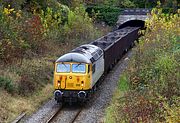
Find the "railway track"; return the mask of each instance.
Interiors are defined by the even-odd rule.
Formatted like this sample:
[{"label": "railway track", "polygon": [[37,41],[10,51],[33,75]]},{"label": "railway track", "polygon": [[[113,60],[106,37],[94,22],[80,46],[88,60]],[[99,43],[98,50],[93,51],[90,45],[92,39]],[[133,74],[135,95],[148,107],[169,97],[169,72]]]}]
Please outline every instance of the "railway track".
[{"label": "railway track", "polygon": [[11,122],[14,123],[19,123],[21,120],[22,119],[25,117],[26,113],[25,111],[23,112],[13,121]]},{"label": "railway track", "polygon": [[64,107],[60,106],[59,108],[55,109],[54,113],[49,117],[45,123],[52,123],[53,122],[53,118],[54,120],[62,109]]},{"label": "railway track", "polygon": [[73,106],[65,105],[60,105],[56,104],[54,100],[51,100],[41,108],[40,109],[38,112],[33,114],[29,119],[23,121],[26,123],[39,123],[37,122],[44,123],[66,123],[89,122],[93,121],[92,122],[100,121],[101,116],[103,115],[102,112],[104,112],[105,105],[109,102],[112,96],[113,91],[117,86],[117,81],[119,80],[119,76],[127,64],[127,61],[130,56],[131,53],[129,53],[123,57],[117,65],[112,71],[112,72],[105,77],[104,80],[102,80],[104,84],[101,85],[99,90],[98,91],[89,102],[85,105],[71,105]]},{"label": "railway track", "polygon": [[[128,27],[127,29],[116,31],[116,33],[109,33],[108,36],[105,36],[91,43],[94,45],[96,44],[98,46],[105,50],[105,56],[107,59],[106,64],[107,62],[107,66],[106,71],[113,69],[113,67],[118,60],[122,59],[121,55],[120,55],[115,51],[120,49],[118,48],[113,45],[111,45],[115,43],[120,46],[120,44],[122,41],[120,42],[119,39],[121,35],[125,35],[127,32],[127,30],[130,30],[129,32],[131,37],[135,36],[137,39],[138,37],[137,33],[133,33],[138,31],[138,28],[133,28],[134,31],[131,30],[132,29]],[[47,110],[45,111],[42,108],[42,113],[40,113],[40,117],[42,118],[37,119],[38,122],[47,123],[57,123],[55,122],[62,123],[73,123],[78,121],[78,119],[84,120],[85,114],[84,116],[82,110],[84,109],[81,107],[66,107],[63,105],[62,105],[57,108],[53,109],[54,108],[50,108],[50,110]],[[106,85],[111,85],[112,86],[108,86],[108,88],[114,88],[109,90],[113,90],[115,87],[116,83],[115,81],[113,85],[110,83]],[[37,123],[33,120],[29,120],[30,121],[27,123],[32,123],[31,121],[34,123]],[[123,38],[123,42],[126,38],[130,38],[127,36]],[[113,54],[114,56],[112,61],[112,59],[110,54]],[[124,50],[123,49],[120,53],[124,54]],[[119,73],[116,78],[117,78],[116,82],[119,78]],[[108,94],[105,95],[111,95],[107,93],[108,89],[104,91]],[[125,51],[127,52],[127,48],[131,48],[130,47],[126,47]],[[97,107],[93,109],[95,109],[100,107],[102,105],[100,105]],[[106,83],[104,83],[100,86],[102,86]],[[110,41],[113,39],[114,39],[112,42]],[[97,106],[99,103],[96,103]],[[107,87],[103,87],[106,89]],[[115,36],[118,35],[119,37]],[[114,91],[110,92],[112,93]],[[98,102],[103,102],[101,101],[100,101]],[[45,114],[44,112],[45,112],[47,113]],[[93,115],[92,112],[91,115]],[[104,100],[106,99],[105,97]],[[102,109],[104,108],[103,106]],[[78,117],[83,117],[81,118]],[[93,120],[95,119],[94,117]],[[108,98],[110,98],[109,96]],[[89,114],[88,116],[90,116]],[[116,47],[116,50],[115,49]],[[119,56],[116,56],[117,55]],[[108,81],[109,83],[109,80]],[[102,94],[101,95],[102,97]],[[38,113],[37,114],[38,116]],[[51,114],[48,114],[49,113]],[[83,115],[80,115],[81,114]]]},{"label": "railway track", "polygon": [[[62,106],[60,106],[59,109],[55,109],[54,113],[47,119],[45,123],[53,123],[58,122],[59,123],[63,122],[61,118],[63,118],[63,115],[67,115],[67,113],[72,113],[71,110],[69,111],[66,110],[68,109]],[[74,113],[70,115],[74,117],[70,117],[64,122],[69,123],[74,123],[81,112],[82,110],[82,108],[78,108],[72,112]]]},{"label": "railway track", "polygon": [[70,123],[74,123],[79,115],[81,113],[82,109],[78,109],[80,110],[77,112],[75,116]]}]

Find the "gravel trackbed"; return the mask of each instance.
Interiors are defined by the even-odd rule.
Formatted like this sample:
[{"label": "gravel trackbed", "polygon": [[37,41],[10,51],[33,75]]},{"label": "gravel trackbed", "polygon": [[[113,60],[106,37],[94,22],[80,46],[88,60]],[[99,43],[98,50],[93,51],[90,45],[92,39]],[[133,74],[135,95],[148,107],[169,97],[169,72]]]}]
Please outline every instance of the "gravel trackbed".
[{"label": "gravel trackbed", "polygon": [[[112,98],[112,96],[117,86],[121,74],[128,64],[129,58],[130,57],[132,56],[132,51],[129,51],[116,65],[109,73],[104,79],[101,85],[98,89],[98,90],[94,95],[91,100],[81,107],[78,106],[73,107],[73,105],[68,107],[67,105],[65,108],[64,107],[61,113],[59,113],[55,120],[52,122],[63,123],[70,123],[73,121],[69,120],[78,113],[77,112],[76,110],[80,110],[78,109],[82,108],[81,112],[79,113],[77,117],[73,122],[75,123],[100,123],[104,122],[105,109],[106,109]],[[40,109],[25,120],[21,122],[30,123],[46,123],[50,116],[51,117],[54,112],[56,112],[61,105],[57,104],[54,99],[51,99],[40,108]]]}]

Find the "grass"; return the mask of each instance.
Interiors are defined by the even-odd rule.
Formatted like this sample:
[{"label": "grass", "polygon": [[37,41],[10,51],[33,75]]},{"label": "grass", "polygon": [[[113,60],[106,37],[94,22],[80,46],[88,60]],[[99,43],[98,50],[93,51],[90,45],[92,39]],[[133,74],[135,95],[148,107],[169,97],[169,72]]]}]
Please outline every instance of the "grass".
[{"label": "grass", "polygon": [[[79,5],[73,10],[67,7],[66,8],[68,12],[64,12],[64,8],[60,5],[56,11],[53,7],[46,6],[47,11],[43,10],[45,13],[41,15],[40,13],[36,13],[35,7],[32,8],[35,14],[27,14],[27,11],[21,10],[20,14],[18,11],[14,11],[14,8],[3,4],[0,8],[0,25],[3,25],[0,31],[0,51],[0,122],[10,122],[14,119],[25,110],[29,115],[40,107],[39,106],[53,96],[53,65],[51,61],[55,60],[62,55],[70,51],[74,48],[82,44],[87,43],[107,33],[110,29],[107,27],[102,27],[102,25],[94,25],[93,21],[87,15],[83,6]],[[62,15],[61,12],[63,12],[63,16],[67,16],[63,23],[60,16],[58,16],[58,20],[55,16]],[[10,14],[6,14],[3,10],[9,11],[13,10]],[[19,13],[21,17],[16,17]],[[8,35],[10,31],[12,34]],[[50,11],[53,9],[52,14]],[[55,3],[54,7],[57,5]]]},{"label": "grass", "polygon": [[[64,46],[56,46],[55,49],[59,49],[58,50],[50,52],[51,53],[44,57],[40,57],[29,59],[23,59],[21,64],[17,63],[9,65],[0,65],[0,101],[0,122],[10,122],[13,120],[20,114],[24,111],[26,111],[28,116],[29,115],[31,114],[35,111],[45,102],[53,96],[53,75],[52,73],[53,69],[53,65],[51,61],[50,63],[50,60],[54,60],[61,55],[72,49],[72,48],[76,46],[72,44],[66,44],[66,49],[64,44]],[[14,89],[16,91],[9,92],[9,91],[7,87],[12,88],[8,86],[12,84],[18,86],[18,88]]]},{"label": "grass", "polygon": [[127,91],[129,88],[128,81],[126,75],[122,75],[120,78],[119,84],[118,85],[118,89],[123,92]]},{"label": "grass", "polygon": [[118,90],[117,88],[114,94],[111,102],[109,106],[107,107],[105,115],[105,123],[116,123],[117,120],[116,120],[118,116],[118,110],[117,112],[118,108],[117,108],[119,105],[119,101],[123,101],[123,99],[124,95],[129,88],[129,87],[126,75],[124,73],[120,78],[118,85]]},{"label": "grass", "polygon": [[0,90],[0,121],[3,122],[9,122],[13,121],[16,117],[24,111],[26,111],[28,115],[30,114],[39,108],[42,104],[44,102],[51,98],[53,93],[53,88],[52,84],[48,84],[40,91],[35,93],[31,96],[27,97],[24,97],[16,95],[12,95],[6,92],[7,91]]},{"label": "grass", "polygon": [[[53,65],[51,61],[55,60],[62,55],[73,49],[73,48],[78,46],[81,44],[87,43],[91,39],[84,39],[82,42],[81,40],[74,42],[68,42],[63,44],[59,43],[60,44],[55,44],[52,42],[46,44],[49,48],[49,50],[45,54],[34,56],[36,57],[25,58],[19,62],[18,61],[13,63],[14,64],[4,64],[0,63],[0,117],[0,122],[10,122],[13,120],[20,114],[24,111],[26,111],[28,115],[32,114],[35,111],[45,102],[53,96],[53,85],[52,81],[53,77],[52,70],[53,72]],[[96,25],[96,29],[100,33],[96,36],[92,38],[97,38],[97,36],[99,37],[108,32],[109,32],[110,28],[106,27],[105,28],[100,25]],[[11,83],[17,87],[14,91],[10,92],[9,93],[5,86],[11,85]]]}]

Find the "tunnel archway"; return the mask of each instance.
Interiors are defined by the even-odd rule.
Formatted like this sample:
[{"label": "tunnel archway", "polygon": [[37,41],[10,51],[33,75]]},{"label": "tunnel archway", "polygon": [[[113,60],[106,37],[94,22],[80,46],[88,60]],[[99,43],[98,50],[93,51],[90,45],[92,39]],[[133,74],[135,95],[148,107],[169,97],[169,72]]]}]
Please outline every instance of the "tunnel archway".
[{"label": "tunnel archway", "polygon": [[130,20],[120,25],[118,28],[119,29],[123,28],[127,26],[136,27],[141,27],[141,29],[145,28],[145,21],[141,20]]}]

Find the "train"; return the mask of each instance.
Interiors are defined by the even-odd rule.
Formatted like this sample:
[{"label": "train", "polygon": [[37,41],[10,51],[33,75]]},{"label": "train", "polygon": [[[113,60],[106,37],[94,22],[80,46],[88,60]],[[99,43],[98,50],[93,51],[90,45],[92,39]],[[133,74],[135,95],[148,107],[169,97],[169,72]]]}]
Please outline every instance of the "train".
[{"label": "train", "polygon": [[133,47],[134,43],[139,37],[139,33],[138,33],[141,27],[133,27],[127,26],[120,29],[114,30],[116,31],[111,32],[104,36],[99,38],[98,39],[87,44],[82,45],[63,55],[56,60],[54,66],[54,97],[57,102],[57,103],[70,102],[84,102],[91,98],[97,89],[98,84],[99,85],[101,78],[107,74],[113,67],[117,62],[117,61],[121,59],[124,53],[126,53],[129,49]]}]

